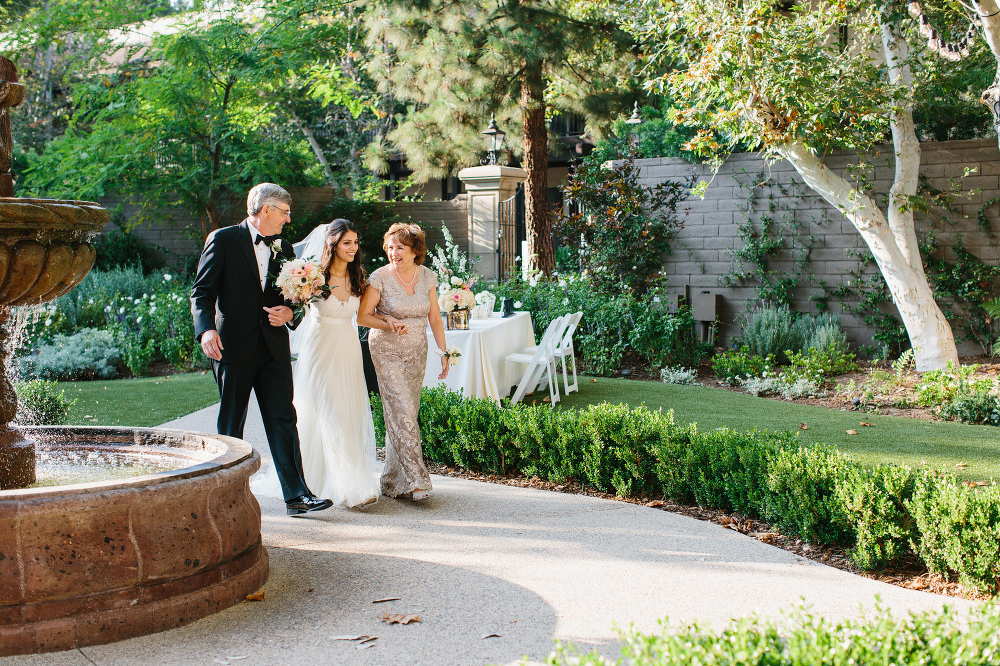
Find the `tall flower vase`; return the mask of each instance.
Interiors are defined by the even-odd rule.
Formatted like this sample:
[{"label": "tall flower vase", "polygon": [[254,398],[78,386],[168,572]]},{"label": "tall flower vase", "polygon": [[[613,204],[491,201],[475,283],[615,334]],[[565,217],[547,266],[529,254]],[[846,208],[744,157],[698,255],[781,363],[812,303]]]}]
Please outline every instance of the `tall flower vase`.
[{"label": "tall flower vase", "polygon": [[469,326],[470,314],[470,309],[457,309],[447,313],[447,330],[467,330]]}]

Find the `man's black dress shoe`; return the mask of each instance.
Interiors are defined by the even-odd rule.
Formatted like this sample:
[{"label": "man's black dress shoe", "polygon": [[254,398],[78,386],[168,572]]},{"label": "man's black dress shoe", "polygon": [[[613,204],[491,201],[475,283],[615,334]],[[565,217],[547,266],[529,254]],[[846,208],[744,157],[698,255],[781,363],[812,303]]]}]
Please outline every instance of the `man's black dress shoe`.
[{"label": "man's black dress shoe", "polygon": [[312,511],[317,511],[329,508],[333,505],[332,500],[326,499],[321,499],[311,496],[302,496],[286,501],[286,509],[287,515],[297,515]]}]

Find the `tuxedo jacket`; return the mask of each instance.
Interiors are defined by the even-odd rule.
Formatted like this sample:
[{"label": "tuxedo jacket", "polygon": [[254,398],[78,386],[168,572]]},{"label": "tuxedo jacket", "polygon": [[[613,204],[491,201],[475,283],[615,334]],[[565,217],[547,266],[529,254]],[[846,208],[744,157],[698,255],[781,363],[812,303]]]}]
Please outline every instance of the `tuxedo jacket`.
[{"label": "tuxedo jacket", "polygon": [[238,366],[247,364],[259,340],[263,339],[274,359],[280,362],[290,362],[288,328],[295,328],[298,318],[286,326],[272,326],[263,307],[290,306],[273,282],[283,261],[294,258],[294,249],[288,241],[280,240],[280,252],[271,251],[265,286],[261,288],[258,267],[248,220],[244,220],[241,224],[218,229],[208,236],[191,292],[192,310],[196,337],[199,341],[207,330],[218,330],[222,346],[222,362]]}]

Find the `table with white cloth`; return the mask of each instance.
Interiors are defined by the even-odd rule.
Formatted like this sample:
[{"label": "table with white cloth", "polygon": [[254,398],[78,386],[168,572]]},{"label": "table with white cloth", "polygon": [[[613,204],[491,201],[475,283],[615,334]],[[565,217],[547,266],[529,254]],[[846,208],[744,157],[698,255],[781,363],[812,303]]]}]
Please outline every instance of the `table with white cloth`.
[{"label": "table with white cloth", "polygon": [[457,347],[463,353],[457,365],[452,365],[446,380],[438,380],[441,370],[440,358],[434,351],[437,347],[431,328],[427,327],[428,353],[423,385],[430,388],[443,383],[454,391],[463,390],[466,396],[489,397],[497,401],[507,396],[520,380],[525,368],[523,364],[508,363],[505,358],[510,354],[522,351],[535,344],[530,312],[517,312],[505,319],[497,312],[489,319],[470,319],[468,330],[445,330],[446,347]]}]

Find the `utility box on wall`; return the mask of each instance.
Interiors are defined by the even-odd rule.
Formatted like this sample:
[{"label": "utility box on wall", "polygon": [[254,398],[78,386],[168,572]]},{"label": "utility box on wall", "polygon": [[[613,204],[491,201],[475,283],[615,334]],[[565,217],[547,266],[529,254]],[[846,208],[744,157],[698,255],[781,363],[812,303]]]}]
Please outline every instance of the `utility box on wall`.
[{"label": "utility box on wall", "polygon": [[722,295],[703,292],[691,294],[692,317],[701,324],[701,341],[714,343],[715,322],[719,319],[722,309]]}]

